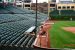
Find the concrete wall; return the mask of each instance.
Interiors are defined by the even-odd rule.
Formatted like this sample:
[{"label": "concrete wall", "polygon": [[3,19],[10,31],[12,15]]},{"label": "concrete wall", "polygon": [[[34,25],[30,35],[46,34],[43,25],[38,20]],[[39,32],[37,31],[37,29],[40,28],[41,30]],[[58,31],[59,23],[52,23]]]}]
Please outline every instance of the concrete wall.
[{"label": "concrete wall", "polygon": [[[16,1],[16,6],[19,6],[20,4],[21,8],[24,8],[31,9],[31,1],[30,3],[26,3],[21,1]],[[30,5],[30,7],[25,7],[25,5]]]},{"label": "concrete wall", "polygon": [[[57,3],[57,11],[58,10],[75,10],[75,5],[75,3],[63,4],[59,3],[58,5]],[[63,9],[63,7],[67,7],[65,9]],[[69,6],[70,7],[69,9],[67,8]],[[73,6],[74,6],[74,8],[71,8]],[[59,7],[61,7],[61,9],[58,8]]]}]

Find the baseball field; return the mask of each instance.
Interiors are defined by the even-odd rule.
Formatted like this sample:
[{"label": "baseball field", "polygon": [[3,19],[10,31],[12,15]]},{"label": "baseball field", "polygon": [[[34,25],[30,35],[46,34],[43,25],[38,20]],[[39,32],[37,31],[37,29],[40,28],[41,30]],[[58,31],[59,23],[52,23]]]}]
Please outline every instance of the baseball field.
[{"label": "baseball field", "polygon": [[51,48],[75,48],[75,21],[56,21],[52,26],[50,30],[49,29],[50,41]]}]

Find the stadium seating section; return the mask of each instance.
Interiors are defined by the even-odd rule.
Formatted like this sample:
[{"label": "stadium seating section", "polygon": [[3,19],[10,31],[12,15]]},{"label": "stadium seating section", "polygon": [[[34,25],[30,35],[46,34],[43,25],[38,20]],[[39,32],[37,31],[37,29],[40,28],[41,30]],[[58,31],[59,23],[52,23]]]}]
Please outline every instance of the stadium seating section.
[{"label": "stadium seating section", "polygon": [[[35,16],[35,11],[27,10],[28,9],[23,9],[12,6],[8,5],[10,6],[4,7],[0,7],[0,46],[5,46],[3,47],[7,46],[11,46],[24,47],[32,47],[33,43],[34,42],[36,37],[30,34],[25,33],[25,31],[29,29],[31,27],[35,25],[35,20],[36,14]],[[41,21],[42,22],[47,19],[47,15],[42,13],[38,12],[38,27]]]},{"label": "stadium seating section", "polygon": [[68,19],[73,18],[75,21],[75,11],[73,10],[60,10],[60,12],[59,14],[59,10],[55,10],[51,12],[50,13],[51,18],[56,19]]}]

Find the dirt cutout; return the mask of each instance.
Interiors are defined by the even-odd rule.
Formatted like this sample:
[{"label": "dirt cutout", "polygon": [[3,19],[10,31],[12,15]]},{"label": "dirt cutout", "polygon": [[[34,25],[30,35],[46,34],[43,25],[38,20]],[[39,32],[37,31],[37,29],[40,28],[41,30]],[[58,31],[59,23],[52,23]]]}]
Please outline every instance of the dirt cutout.
[{"label": "dirt cutout", "polygon": [[61,29],[63,29],[70,32],[75,33],[75,27],[64,27]]}]

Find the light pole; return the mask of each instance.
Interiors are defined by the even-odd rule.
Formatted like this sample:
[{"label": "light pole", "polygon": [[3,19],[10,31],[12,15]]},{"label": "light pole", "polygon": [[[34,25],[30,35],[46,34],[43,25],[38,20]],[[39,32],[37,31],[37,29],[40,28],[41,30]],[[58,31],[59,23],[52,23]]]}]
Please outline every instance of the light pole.
[{"label": "light pole", "polygon": [[37,33],[37,0],[36,1],[36,12],[35,23],[35,31],[36,29],[35,33],[35,37]]}]

